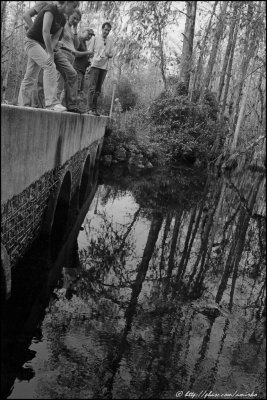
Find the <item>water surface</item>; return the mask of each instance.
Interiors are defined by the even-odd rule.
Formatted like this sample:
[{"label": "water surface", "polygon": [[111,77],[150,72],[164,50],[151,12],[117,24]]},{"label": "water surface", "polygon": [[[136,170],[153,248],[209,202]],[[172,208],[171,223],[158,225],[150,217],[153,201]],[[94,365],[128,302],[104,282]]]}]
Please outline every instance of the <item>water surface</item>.
[{"label": "water surface", "polygon": [[55,257],[50,258],[49,246],[39,242],[17,269],[14,279],[12,298],[4,310],[4,326],[5,344],[2,370],[4,398],[85,398],[176,398],[190,392],[196,395],[208,391],[228,399],[235,392],[243,398],[265,398],[265,310],[266,302],[265,279],[265,177],[252,172],[233,177],[213,177],[189,168],[181,167],[171,171],[160,171],[140,176],[130,176],[122,170],[102,171],[97,185],[92,189],[91,198],[85,203],[67,240]]}]

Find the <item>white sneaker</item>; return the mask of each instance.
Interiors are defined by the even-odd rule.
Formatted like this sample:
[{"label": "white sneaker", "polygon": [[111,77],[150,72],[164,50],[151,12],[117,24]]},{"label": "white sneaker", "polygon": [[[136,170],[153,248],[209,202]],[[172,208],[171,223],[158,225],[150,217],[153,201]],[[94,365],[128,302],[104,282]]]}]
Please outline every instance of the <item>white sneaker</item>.
[{"label": "white sneaker", "polygon": [[60,104],[56,104],[51,106],[46,107],[47,110],[50,110],[59,112],[63,112],[67,110],[67,108],[62,105],[59,103]]}]

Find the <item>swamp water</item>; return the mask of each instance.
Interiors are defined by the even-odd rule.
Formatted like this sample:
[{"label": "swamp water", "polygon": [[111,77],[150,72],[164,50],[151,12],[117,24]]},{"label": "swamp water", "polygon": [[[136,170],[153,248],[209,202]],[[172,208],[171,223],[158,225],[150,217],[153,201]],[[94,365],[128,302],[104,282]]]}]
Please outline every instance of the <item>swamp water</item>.
[{"label": "swamp water", "polygon": [[266,248],[265,191],[265,178],[257,173],[247,172],[235,177],[212,177],[189,168],[181,167],[171,171],[158,171],[140,176],[131,176],[120,169],[100,172],[98,183],[91,186],[85,202],[80,209],[64,242],[55,252],[51,252],[51,244],[38,241],[13,272],[12,295],[4,307],[2,315],[2,398],[74,399],[79,398],[188,398],[203,398],[208,393],[211,398],[265,398],[265,308],[266,304],[265,273]]}]

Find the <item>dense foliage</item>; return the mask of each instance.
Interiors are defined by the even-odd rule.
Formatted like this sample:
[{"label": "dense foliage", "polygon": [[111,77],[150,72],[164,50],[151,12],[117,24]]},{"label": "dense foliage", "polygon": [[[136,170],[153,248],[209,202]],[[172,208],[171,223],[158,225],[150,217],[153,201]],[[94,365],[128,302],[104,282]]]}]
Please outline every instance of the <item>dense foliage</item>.
[{"label": "dense foliage", "polygon": [[[114,99],[119,101],[122,112],[128,111],[133,108],[136,104],[137,100],[137,94],[134,90],[130,81],[127,77],[122,77],[118,83],[115,88],[114,95]],[[112,100],[113,88],[111,85],[106,92],[104,96],[102,96],[102,104],[103,112],[109,113],[110,108]]]},{"label": "dense foliage", "polygon": [[183,91],[183,85],[178,85],[176,90],[163,92],[152,104],[150,110],[150,116],[154,134],[153,139],[161,144],[166,150],[169,159],[173,162],[180,160],[194,161],[196,158],[209,160],[213,158],[214,154],[212,148],[216,138],[220,133],[223,126],[219,124],[218,115],[219,108],[214,94],[207,92],[204,97],[203,103],[198,103],[196,93],[192,102]]}]

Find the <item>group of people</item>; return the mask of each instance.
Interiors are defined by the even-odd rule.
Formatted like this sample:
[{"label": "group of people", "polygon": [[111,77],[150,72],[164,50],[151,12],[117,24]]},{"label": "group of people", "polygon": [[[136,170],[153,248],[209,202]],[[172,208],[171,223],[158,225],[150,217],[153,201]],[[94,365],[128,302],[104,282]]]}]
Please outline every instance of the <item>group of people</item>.
[{"label": "group of people", "polygon": [[79,1],[41,1],[25,12],[23,17],[27,25],[26,30],[25,50],[28,57],[26,72],[20,87],[18,102],[18,106],[35,107],[40,102],[38,94],[43,88],[44,96],[44,108],[61,112],[66,111],[78,113],[88,113],[98,116],[97,104],[101,89],[108,70],[110,60],[113,56],[113,40],[108,36],[111,30],[111,23],[105,22],[102,26],[102,35],[95,36],[94,31],[88,27],[83,29],[81,35],[78,37],[77,28],[82,16],[79,6]]}]

